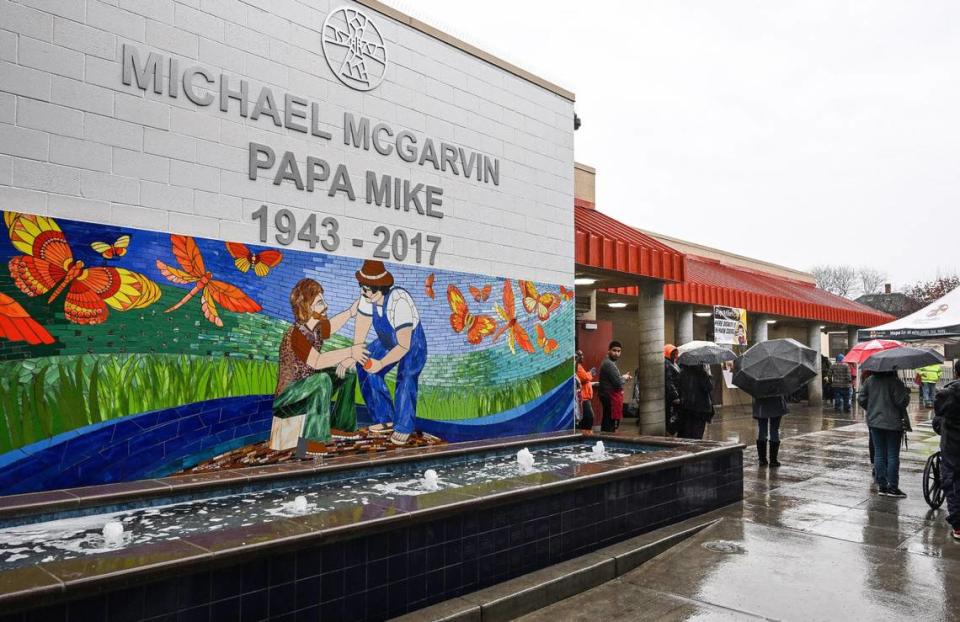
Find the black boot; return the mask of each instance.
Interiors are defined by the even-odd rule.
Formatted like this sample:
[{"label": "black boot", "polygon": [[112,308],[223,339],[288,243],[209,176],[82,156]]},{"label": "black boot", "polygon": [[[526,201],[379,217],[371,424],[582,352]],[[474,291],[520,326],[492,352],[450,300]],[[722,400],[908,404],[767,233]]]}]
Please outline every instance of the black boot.
[{"label": "black boot", "polygon": [[767,440],[757,440],[756,445],[759,459],[757,464],[760,466],[768,466],[767,455]]},{"label": "black boot", "polygon": [[778,467],[782,464],[778,460],[778,454],[780,446],[780,441],[770,441],[770,467]]}]

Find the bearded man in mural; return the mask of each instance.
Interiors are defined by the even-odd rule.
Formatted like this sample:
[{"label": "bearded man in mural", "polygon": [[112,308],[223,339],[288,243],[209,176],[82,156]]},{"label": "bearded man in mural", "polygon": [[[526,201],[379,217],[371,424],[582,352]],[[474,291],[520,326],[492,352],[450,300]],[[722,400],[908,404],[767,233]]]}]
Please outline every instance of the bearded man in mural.
[{"label": "bearded man in mural", "polygon": [[[333,433],[348,434],[356,430],[356,420],[354,396],[356,375],[347,372],[355,365],[362,365],[369,360],[363,343],[321,354],[323,343],[357,313],[358,303],[332,318],[327,317],[327,306],[322,285],[313,279],[303,278],[295,285],[290,294],[290,301],[295,323],[284,333],[279,350],[279,372],[273,407],[274,417],[269,448],[276,450],[289,449],[296,445],[299,458],[314,453],[321,453],[326,449],[322,444],[331,440]],[[339,397],[331,415],[331,404],[335,393]],[[335,377],[327,371],[335,369]]]},{"label": "bearded man in mural", "polygon": [[[357,361],[357,372],[362,396],[375,423],[367,429],[374,434],[391,434],[391,442],[396,445],[405,445],[414,429],[419,378],[427,358],[427,342],[418,311],[410,293],[402,288],[394,286],[394,278],[381,261],[367,260],[355,274],[362,294],[353,306],[357,309],[354,344],[363,344],[372,327],[377,337],[368,347],[369,359],[364,363]],[[384,377],[395,367],[397,371],[395,392],[392,399]]]}]

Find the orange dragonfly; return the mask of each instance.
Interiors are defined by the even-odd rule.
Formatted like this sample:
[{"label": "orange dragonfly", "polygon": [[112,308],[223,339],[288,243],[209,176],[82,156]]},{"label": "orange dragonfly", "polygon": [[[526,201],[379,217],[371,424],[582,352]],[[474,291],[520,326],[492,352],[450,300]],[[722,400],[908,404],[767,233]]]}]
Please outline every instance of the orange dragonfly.
[{"label": "orange dragonfly", "polygon": [[215,303],[219,304],[229,311],[250,313],[261,311],[261,306],[236,286],[214,279],[212,273],[207,270],[198,246],[192,237],[180,235],[171,235],[172,251],[182,269],[178,269],[170,266],[160,260],[156,260],[157,268],[168,280],[176,284],[193,284],[192,289],[178,302],[164,311],[168,313],[181,307],[201,291],[201,309],[206,319],[220,328],[224,325]]},{"label": "orange dragonfly", "polygon": [[511,280],[507,279],[504,284],[503,295],[503,305],[495,304],[495,310],[504,323],[493,336],[493,340],[497,341],[502,334],[506,333],[508,345],[512,353],[516,353],[516,346],[529,353],[535,353],[534,346],[527,332],[517,321],[515,300]]},{"label": "orange dragonfly", "polygon": [[13,247],[25,254],[12,257],[8,264],[11,277],[22,292],[32,297],[49,295],[47,301],[51,304],[65,289],[64,316],[69,322],[77,324],[99,324],[105,322],[109,314],[109,307],[119,311],[146,308],[161,297],[159,285],[142,274],[121,268],[107,267],[87,267],[83,261],[74,259],[71,247],[54,219],[42,216],[4,211],[4,219]]}]

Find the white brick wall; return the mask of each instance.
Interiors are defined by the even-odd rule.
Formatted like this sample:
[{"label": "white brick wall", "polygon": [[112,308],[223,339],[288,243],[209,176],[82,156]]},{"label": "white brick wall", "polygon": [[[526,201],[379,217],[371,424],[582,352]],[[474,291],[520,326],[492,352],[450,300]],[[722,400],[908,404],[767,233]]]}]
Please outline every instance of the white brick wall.
[{"label": "white brick wall", "polygon": [[[339,253],[363,258],[372,255],[373,229],[378,225],[443,235],[437,267],[569,284],[573,270],[573,165],[572,102],[366,8],[387,40],[391,66],[382,85],[368,94],[351,90],[337,81],[323,57],[320,31],[328,10],[351,2],[280,0],[263,3],[227,0],[0,0],[0,207],[78,219],[257,243],[258,230],[249,217],[264,201],[273,209],[288,207],[301,219],[310,213],[337,216],[343,241]],[[182,95],[175,99],[121,83],[122,44],[135,45],[143,58],[152,51],[178,59],[181,71],[193,64],[228,76],[234,88],[242,78],[250,81],[250,110],[262,85],[272,87],[280,107],[286,92],[320,103],[322,128],[334,135],[330,142],[274,125],[268,116],[255,121],[240,117],[235,99],[226,113],[217,104],[199,108]],[[485,153],[500,159],[500,186],[487,184],[343,145],[344,111],[433,139]],[[312,193],[272,184],[272,171],[251,182],[247,176],[247,146],[250,141],[269,144],[278,154],[292,149],[302,167],[308,155],[348,167],[358,200],[326,196],[326,181]],[[442,220],[365,204],[363,178],[366,169],[444,188]],[[357,236],[368,241],[364,249],[355,249],[348,241]]]}]

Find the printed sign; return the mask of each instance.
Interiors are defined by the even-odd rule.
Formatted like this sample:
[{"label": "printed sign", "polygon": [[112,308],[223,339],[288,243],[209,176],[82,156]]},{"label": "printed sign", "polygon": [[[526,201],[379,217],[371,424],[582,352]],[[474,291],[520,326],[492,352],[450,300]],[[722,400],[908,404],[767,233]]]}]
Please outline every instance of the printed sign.
[{"label": "printed sign", "polygon": [[737,345],[744,346],[748,345],[747,330],[747,314],[746,309],[722,306],[714,306],[714,337],[715,343],[723,345]]}]

